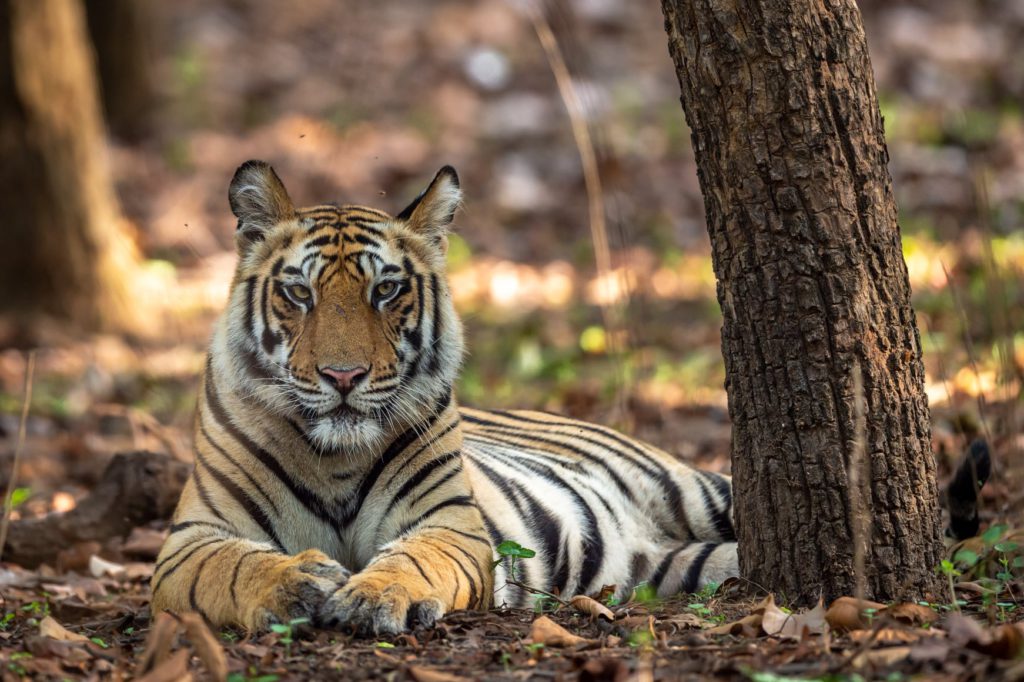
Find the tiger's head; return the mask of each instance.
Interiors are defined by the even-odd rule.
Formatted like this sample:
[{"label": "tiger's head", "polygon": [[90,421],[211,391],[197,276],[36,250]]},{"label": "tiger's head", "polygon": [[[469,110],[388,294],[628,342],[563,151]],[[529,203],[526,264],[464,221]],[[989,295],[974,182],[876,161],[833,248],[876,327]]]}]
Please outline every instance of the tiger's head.
[{"label": "tiger's head", "polygon": [[395,216],[368,207],[324,205],[296,210],[281,180],[266,162],[249,161],[237,169],[229,189],[230,206],[238,221],[236,240],[239,257],[228,309],[222,318],[223,342],[231,359],[230,369],[242,395],[251,396],[273,412],[293,420],[319,452],[369,453],[399,432],[424,421],[449,394],[463,355],[462,329],[451,300],[445,268],[448,229],[462,197],[457,176],[453,168],[445,166],[412,204]]}]

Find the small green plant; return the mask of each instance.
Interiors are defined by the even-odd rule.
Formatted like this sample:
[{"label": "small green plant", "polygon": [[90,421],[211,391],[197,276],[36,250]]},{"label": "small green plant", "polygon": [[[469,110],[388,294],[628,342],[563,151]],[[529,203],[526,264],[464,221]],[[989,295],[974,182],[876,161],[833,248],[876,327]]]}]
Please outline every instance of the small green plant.
[{"label": "small green plant", "polygon": [[514,580],[519,580],[517,575],[518,561],[521,559],[526,559],[536,557],[536,551],[524,547],[517,542],[510,540],[505,540],[497,546],[496,550],[499,556],[493,563],[493,567],[498,566],[504,558],[509,558],[509,579]]},{"label": "small green plant", "polygon": [[956,611],[960,612],[959,604],[956,597],[954,579],[960,576],[961,572],[957,569],[954,562],[947,559],[943,559],[938,567],[938,571],[947,578],[951,602]]},{"label": "small green plant", "polygon": [[636,648],[645,648],[651,646],[654,640],[654,638],[648,629],[639,629],[630,633],[627,642],[628,646]]},{"label": "small green plant", "polygon": [[641,582],[635,586],[633,591],[632,600],[640,603],[647,604],[655,602],[658,600],[656,588],[646,582]]},{"label": "small green plant", "polygon": [[6,612],[0,622],[0,631],[5,631],[12,625],[14,621],[16,616],[14,612]]},{"label": "small green plant", "polygon": [[300,625],[311,622],[308,618],[297,618],[290,620],[287,624],[277,623],[271,625],[271,630],[280,636],[279,640],[285,647],[286,658],[291,658],[292,646],[294,639],[295,628]]},{"label": "small green plant", "polygon": [[221,630],[220,635],[221,639],[229,643],[233,643],[238,640],[238,634],[231,630]]},{"label": "small green plant", "polygon": [[392,643],[384,641],[375,643],[378,648],[391,649],[395,648],[395,645]]},{"label": "small green plant", "polygon": [[277,682],[279,676],[275,674],[271,674],[259,675],[257,670],[254,666],[250,666],[245,674],[236,672],[227,674],[226,682]]},{"label": "small green plant", "polygon": [[16,508],[28,500],[31,496],[32,492],[30,488],[26,487],[18,487],[13,490],[10,495],[10,506],[12,509]]},{"label": "small green plant", "polygon": [[89,641],[104,649],[109,648],[109,645],[103,638],[96,636],[91,637]]},{"label": "small green plant", "polygon": [[18,661],[34,657],[30,652],[13,652],[9,658],[8,669],[18,675],[23,676],[27,676],[27,670]]}]

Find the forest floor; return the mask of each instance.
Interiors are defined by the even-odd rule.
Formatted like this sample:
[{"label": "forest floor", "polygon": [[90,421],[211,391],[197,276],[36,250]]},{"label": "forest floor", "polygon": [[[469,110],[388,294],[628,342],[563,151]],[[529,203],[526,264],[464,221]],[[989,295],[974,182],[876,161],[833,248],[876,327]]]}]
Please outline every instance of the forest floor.
[{"label": "forest floor", "polygon": [[[586,103],[604,179],[613,273],[596,273],[579,155],[561,99],[531,23],[505,0],[441,0],[418,3],[312,0],[290,4],[184,0],[163,5],[156,51],[162,113],[145,140],[112,143],[112,165],[122,209],[145,259],[133,287],[154,325],[131,336],[78,337],[54,325],[39,331],[25,446],[12,484],[27,361],[20,329],[0,319],[0,490],[10,487],[13,522],[74,510],[88,498],[115,452],[153,451],[189,464],[196,384],[213,320],[223,305],[234,265],[233,230],[225,189],[235,167],[249,157],[270,159],[300,205],[336,200],[399,210],[445,162],[458,167],[468,197],[451,242],[449,267],[471,350],[457,391],[461,401],[479,407],[546,409],[621,428],[699,467],[728,473],[730,432],[719,338],[721,321],[693,156],[656,2],[551,1],[550,21]],[[1024,521],[1024,177],[1024,15],[1018,1],[860,0],[885,121],[906,259],[921,333],[936,460],[943,481],[972,437],[986,436],[995,452],[993,476],[983,492],[982,528],[995,528],[969,558],[935,570],[962,573],[924,605],[875,605],[826,627],[821,612],[790,615],[731,585],[658,603],[642,598],[611,606],[612,620],[566,607],[451,614],[432,630],[374,642],[295,625],[251,637],[235,631],[212,632],[188,617],[152,619],[148,583],[167,522],[158,519],[121,536],[54,547],[53,558],[34,568],[0,563],[0,676],[6,679],[230,679],[556,680],[795,679],[1024,679],[1024,571],[1018,558]]]}]

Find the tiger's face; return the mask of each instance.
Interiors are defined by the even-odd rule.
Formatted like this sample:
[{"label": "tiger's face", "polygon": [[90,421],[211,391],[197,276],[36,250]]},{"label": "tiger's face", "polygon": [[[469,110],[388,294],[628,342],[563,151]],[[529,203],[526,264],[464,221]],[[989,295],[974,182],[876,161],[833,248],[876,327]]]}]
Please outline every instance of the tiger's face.
[{"label": "tiger's face", "polygon": [[249,162],[238,168],[229,192],[232,209],[240,221],[236,236],[239,258],[226,325],[242,389],[276,413],[291,419],[318,451],[356,455],[374,451],[398,433],[427,419],[438,401],[449,393],[463,354],[462,329],[451,302],[445,270],[446,232],[461,198],[457,176],[450,167],[443,168],[415,202],[395,217],[371,208],[324,206],[296,210],[274,171],[264,162]]}]

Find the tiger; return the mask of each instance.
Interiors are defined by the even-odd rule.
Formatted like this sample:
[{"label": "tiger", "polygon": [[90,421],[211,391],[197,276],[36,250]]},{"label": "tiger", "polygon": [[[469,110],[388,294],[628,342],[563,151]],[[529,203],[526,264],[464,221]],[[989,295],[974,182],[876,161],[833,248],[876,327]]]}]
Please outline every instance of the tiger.
[{"label": "tiger", "polygon": [[[739,574],[730,477],[691,467],[660,449],[604,426],[540,412],[460,408],[453,391],[466,346],[446,271],[447,237],[463,195],[457,174],[445,165],[410,205],[395,215],[363,206],[328,204],[296,209],[281,179],[267,162],[249,160],[236,170],[227,194],[234,218],[237,262],[226,307],[215,326],[200,385],[194,428],[194,467],[174,514],[152,578],[152,610],[195,611],[213,626],[235,625],[253,631],[297,619],[366,636],[395,634],[417,626],[430,627],[451,610],[532,605],[538,589],[565,597],[596,592],[609,585],[620,600],[642,583],[659,596],[695,591]],[[507,540],[536,552],[528,561],[494,553]]]}]

